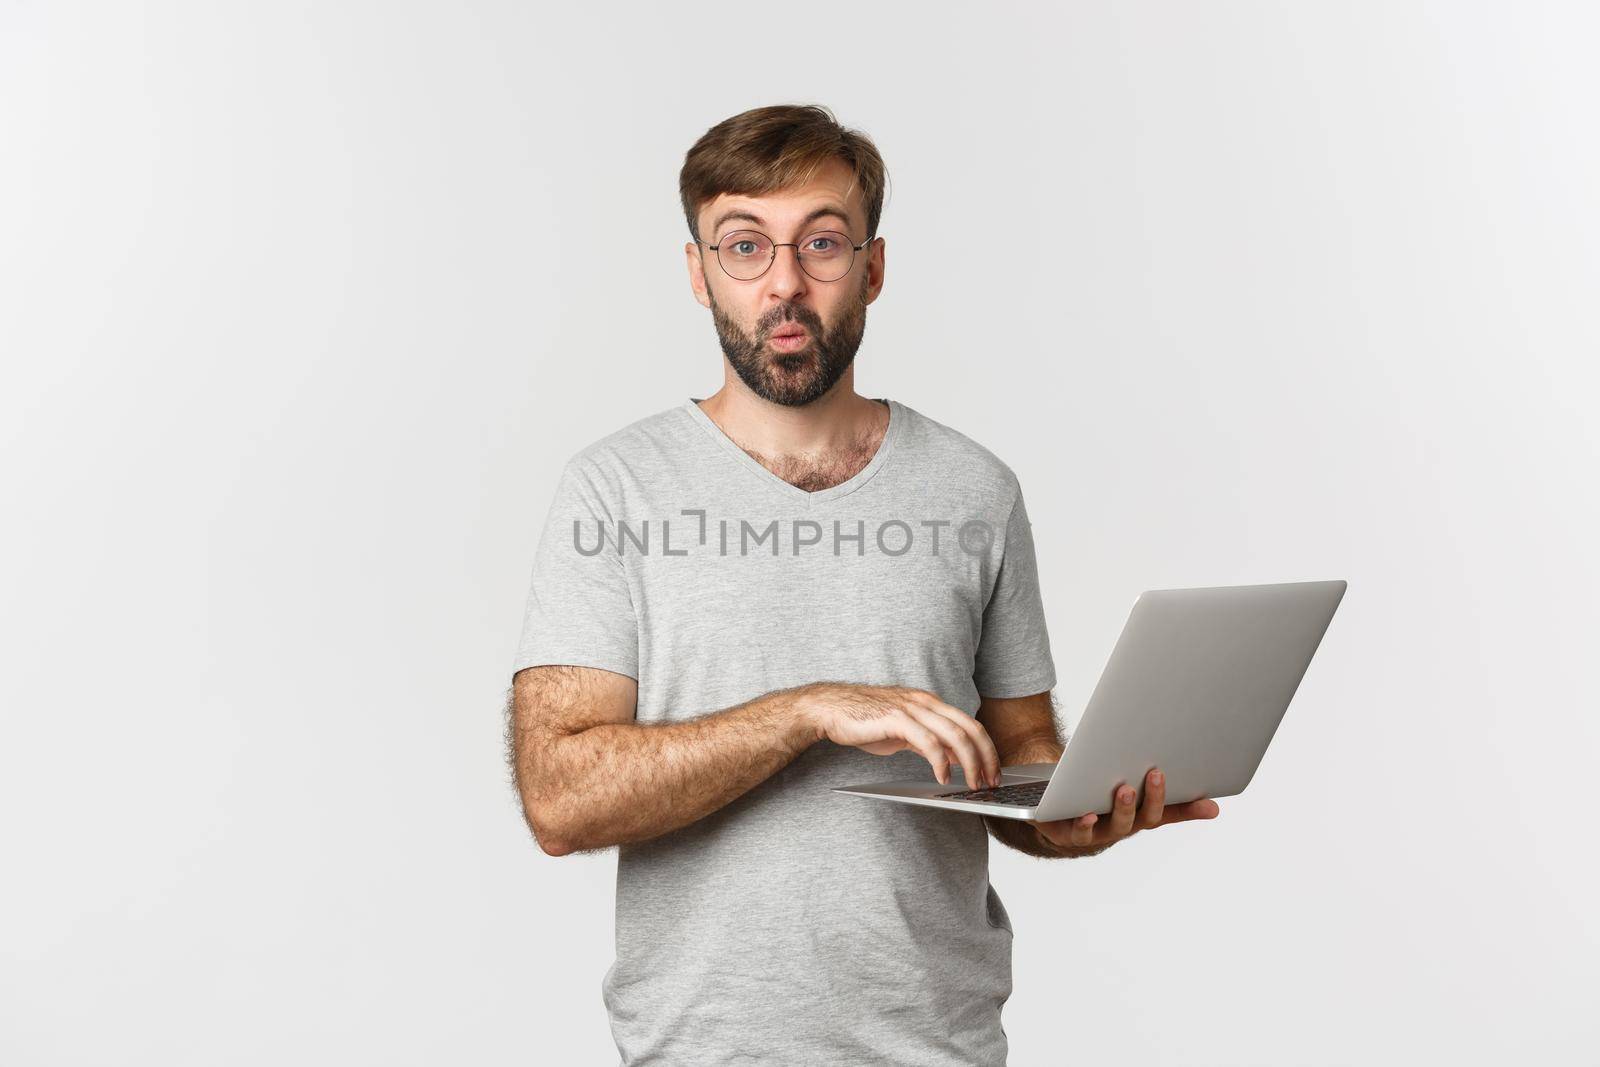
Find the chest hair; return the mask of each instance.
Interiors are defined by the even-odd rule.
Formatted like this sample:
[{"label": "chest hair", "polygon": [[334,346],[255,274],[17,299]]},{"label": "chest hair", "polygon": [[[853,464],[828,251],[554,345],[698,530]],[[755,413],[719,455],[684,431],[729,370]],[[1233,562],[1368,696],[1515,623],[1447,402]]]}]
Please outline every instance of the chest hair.
[{"label": "chest hair", "polygon": [[883,425],[871,425],[843,448],[831,451],[777,455],[764,454],[740,445],[745,452],[782,480],[807,492],[817,492],[847,482],[871,462],[882,442],[887,426],[886,420]]}]

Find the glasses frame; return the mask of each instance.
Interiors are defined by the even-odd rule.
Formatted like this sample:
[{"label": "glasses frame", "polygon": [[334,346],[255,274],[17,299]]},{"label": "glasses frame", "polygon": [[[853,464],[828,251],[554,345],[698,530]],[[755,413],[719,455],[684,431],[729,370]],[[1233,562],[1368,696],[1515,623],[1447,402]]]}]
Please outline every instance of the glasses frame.
[{"label": "glasses frame", "polygon": [[[799,252],[799,242],[775,243],[770,236],[761,231],[746,227],[742,227],[723,234],[716,246],[697,239],[697,242],[717,254],[716,258],[719,266],[730,279],[737,281],[755,281],[763,277],[771,268],[777,257],[777,250],[782,247],[795,248],[797,264],[800,270],[815,281],[825,284],[843,280],[853,268],[855,255],[872,244],[877,236],[871,236],[859,245],[851,244],[848,234],[835,230],[816,230],[803,236],[807,238],[824,233],[833,233],[845,238],[846,244],[852,251],[851,260],[846,269],[838,278],[825,280],[818,278],[807,270]],[[772,245],[768,263],[761,272],[751,278],[740,278],[731,274],[720,258],[720,247],[732,235],[746,232],[756,233]]]}]

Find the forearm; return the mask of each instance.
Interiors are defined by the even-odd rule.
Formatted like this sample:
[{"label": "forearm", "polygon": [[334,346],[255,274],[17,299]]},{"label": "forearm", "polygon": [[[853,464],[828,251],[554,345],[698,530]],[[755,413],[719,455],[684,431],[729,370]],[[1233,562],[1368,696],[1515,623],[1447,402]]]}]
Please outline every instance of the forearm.
[{"label": "forearm", "polygon": [[998,841],[1017,851],[1041,858],[1067,858],[1069,854],[1058,849],[1042,838],[1032,823],[1017,819],[984,816],[984,821],[991,835]]},{"label": "forearm", "polygon": [[575,733],[547,738],[538,751],[533,796],[524,798],[542,847],[554,855],[646,840],[683,827],[719,809],[780,770],[820,737],[816,725],[805,715],[803,686],[769,693],[739,705],[687,721],[663,724],[614,723],[595,726]]}]

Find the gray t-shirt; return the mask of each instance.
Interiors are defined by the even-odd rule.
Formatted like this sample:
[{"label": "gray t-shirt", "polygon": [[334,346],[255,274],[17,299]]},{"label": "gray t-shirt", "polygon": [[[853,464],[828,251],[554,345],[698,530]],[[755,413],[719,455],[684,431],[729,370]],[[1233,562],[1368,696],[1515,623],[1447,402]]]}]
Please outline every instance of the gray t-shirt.
[{"label": "gray t-shirt", "polygon": [[[777,689],[823,680],[920,688],[973,715],[982,696],[1014,697],[1050,691],[1055,682],[1030,528],[1017,477],[1004,462],[967,437],[893,399],[885,439],[868,465],[843,484],[811,493],[785,482],[744,452],[690,399],[612,433],[575,453],[565,464],[537,551],[515,670],[544,663],[600,667],[638,679],[637,722],[674,722],[723,709]],[[980,816],[833,793],[829,787],[891,778],[933,778],[926,760],[909,749],[886,758],[823,741],[722,809],[678,831],[618,849],[615,961],[602,979],[602,993],[623,1064],[903,1064],[924,1067],[1002,1064],[1008,1051],[1000,1010],[1011,992],[1012,929],[1002,902],[988,881],[988,838]]]}]

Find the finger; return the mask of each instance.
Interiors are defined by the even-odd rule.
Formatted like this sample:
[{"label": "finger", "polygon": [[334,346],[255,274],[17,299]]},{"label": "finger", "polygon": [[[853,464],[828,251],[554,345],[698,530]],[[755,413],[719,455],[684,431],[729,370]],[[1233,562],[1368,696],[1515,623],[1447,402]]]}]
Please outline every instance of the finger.
[{"label": "finger", "polygon": [[1163,817],[1163,824],[1201,819],[1215,818],[1220,812],[1220,808],[1215,801],[1205,798],[1200,798],[1190,802],[1166,808]]},{"label": "finger", "polygon": [[928,697],[926,706],[953,723],[972,740],[979,758],[979,770],[986,784],[996,786],[1000,784],[1001,768],[1001,759],[995,744],[985,728],[972,716],[933,697]]},{"label": "finger", "polygon": [[970,736],[948,718],[922,705],[907,702],[906,712],[924,726],[934,732],[957,757],[957,761],[963,769],[970,789],[984,788],[983,771],[977,749]]},{"label": "finger", "polygon": [[1087,847],[1093,843],[1093,828],[1098,818],[1096,814],[1088,814],[1074,820],[1071,841],[1074,846]]},{"label": "finger", "polygon": [[906,741],[928,761],[933,770],[936,780],[943,784],[949,784],[949,763],[944,746],[935,734],[902,710],[896,718],[894,727]]},{"label": "finger", "polygon": [[1124,784],[1115,789],[1113,808],[1108,826],[1108,835],[1114,838],[1124,837],[1133,832],[1136,809],[1135,805],[1136,791],[1130,786]]},{"label": "finger", "polygon": [[1139,824],[1142,829],[1161,825],[1164,805],[1164,777],[1158,768],[1152,768],[1147,774],[1145,780],[1145,796],[1139,817]]},{"label": "finger", "polygon": [[984,726],[972,716],[925,691],[917,691],[923,698],[926,706],[950,719],[973,739],[982,763],[981,769],[988,783],[995,785],[1000,784],[1001,762],[996,746]]}]

